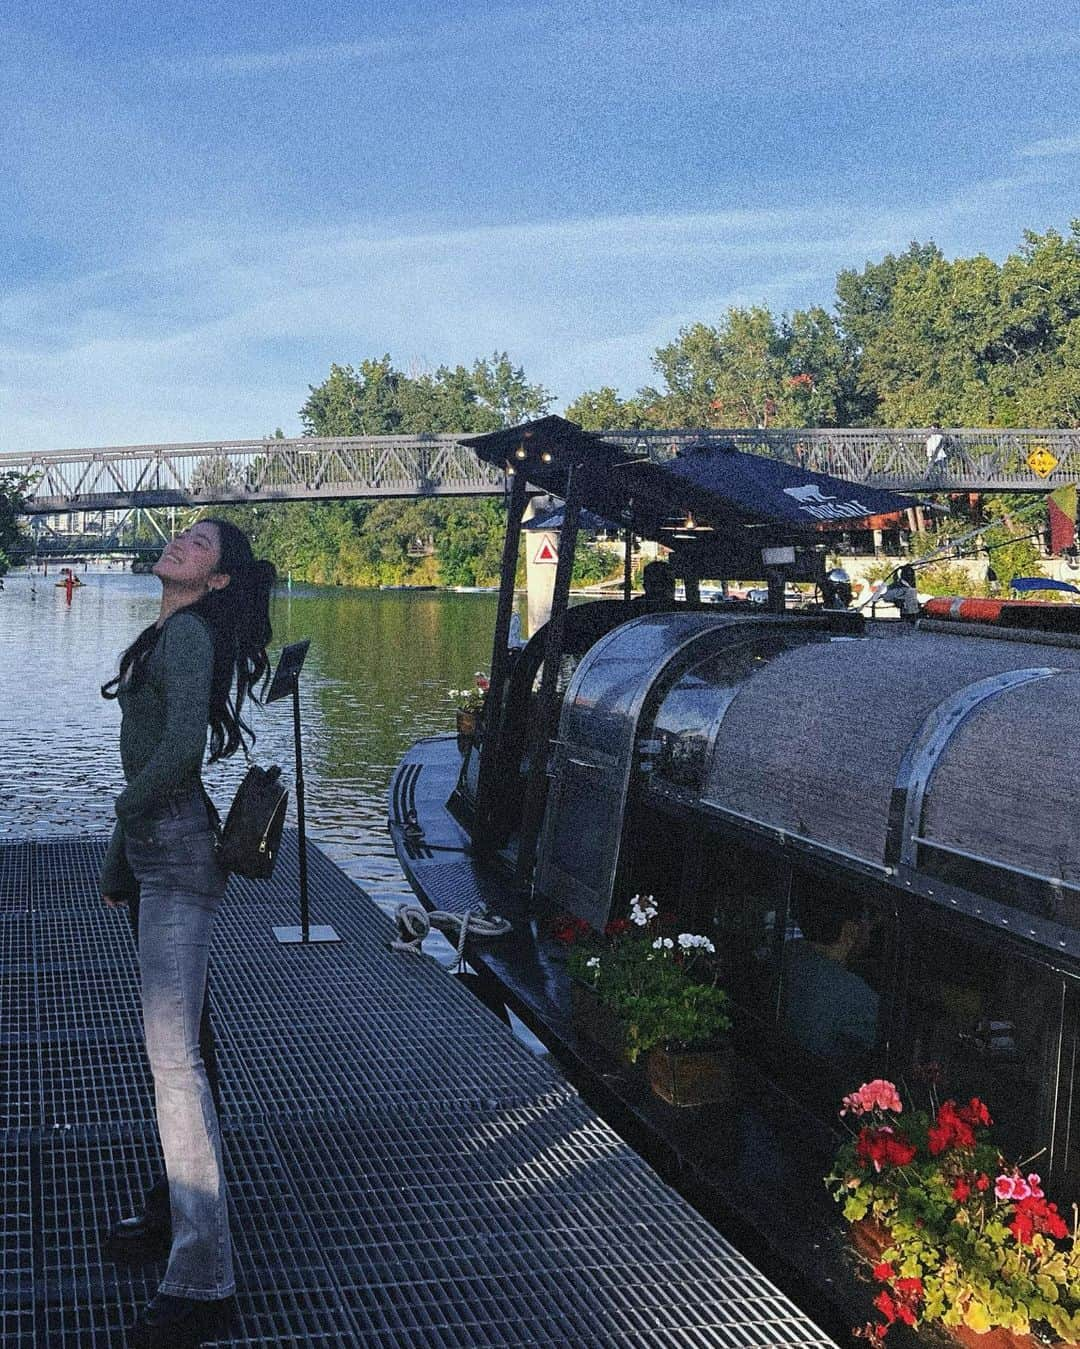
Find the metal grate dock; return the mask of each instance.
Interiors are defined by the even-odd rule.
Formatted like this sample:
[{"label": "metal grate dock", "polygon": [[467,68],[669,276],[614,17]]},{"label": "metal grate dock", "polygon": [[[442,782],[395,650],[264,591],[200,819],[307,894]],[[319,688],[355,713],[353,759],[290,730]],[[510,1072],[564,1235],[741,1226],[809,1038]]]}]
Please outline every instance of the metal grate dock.
[{"label": "metal grate dock", "polygon": [[[503,1024],[434,961],[389,952],[390,919],[315,848],[309,855],[314,914],[337,928],[342,944],[301,949],[277,944],[271,926],[293,921],[298,881],[293,837],[272,883],[232,882],[216,935],[211,994],[223,1079],[223,1127],[239,1282],[237,1318],[224,1345],[462,1349],[490,1346],[825,1346],[833,1343],[653,1173],[554,1072],[515,1041]],[[115,1216],[132,1211],[160,1166],[149,1075],[141,1046],[134,953],[125,916],[100,905],[95,881],[105,841],[88,838],[0,846],[0,1159],[4,1201],[0,1221],[0,1341],[6,1349],[96,1349],[125,1344],[124,1327],[155,1289],[159,1270],[117,1268],[101,1256],[102,1236]]]}]

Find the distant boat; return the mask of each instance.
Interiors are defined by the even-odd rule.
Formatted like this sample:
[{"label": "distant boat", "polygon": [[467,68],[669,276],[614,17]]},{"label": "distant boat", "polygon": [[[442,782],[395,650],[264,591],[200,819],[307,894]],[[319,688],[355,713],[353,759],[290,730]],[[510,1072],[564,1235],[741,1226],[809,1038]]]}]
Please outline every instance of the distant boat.
[{"label": "distant boat", "polygon": [[497,592],[498,586],[472,586],[458,585],[451,587],[454,593],[492,593]]},{"label": "distant boat", "polygon": [[379,585],[380,591],[433,591],[439,588],[434,585],[411,585],[407,584],[391,585]]}]

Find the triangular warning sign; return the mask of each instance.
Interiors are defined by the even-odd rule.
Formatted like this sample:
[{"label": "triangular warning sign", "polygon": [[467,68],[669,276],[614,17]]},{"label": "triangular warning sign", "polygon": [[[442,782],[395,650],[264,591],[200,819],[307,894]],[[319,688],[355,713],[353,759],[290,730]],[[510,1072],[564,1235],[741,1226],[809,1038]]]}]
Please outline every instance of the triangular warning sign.
[{"label": "triangular warning sign", "polygon": [[543,535],[541,544],[534,557],[534,563],[543,563],[556,564],[558,560],[558,553],[553,541],[549,535]]}]

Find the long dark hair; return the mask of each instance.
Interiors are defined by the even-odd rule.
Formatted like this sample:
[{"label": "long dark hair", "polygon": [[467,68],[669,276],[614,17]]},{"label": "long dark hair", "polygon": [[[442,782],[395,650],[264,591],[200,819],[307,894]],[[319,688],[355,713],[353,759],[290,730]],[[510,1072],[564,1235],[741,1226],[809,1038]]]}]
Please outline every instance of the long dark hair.
[{"label": "long dark hair", "polygon": [[[245,698],[260,701],[269,678],[269,660],[265,649],[272,636],[269,612],[269,595],[277,574],[272,563],[254,558],[249,539],[243,531],[229,521],[210,517],[202,522],[216,526],[220,541],[220,559],[216,570],[231,577],[228,586],[210,591],[196,602],[176,612],[196,613],[208,626],[213,642],[214,664],[209,705],[210,763],[231,756],[246,739],[254,743],[255,733],[241,716]],[[116,698],[123,686],[134,691],[144,679],[146,662],[163,630],[151,623],[122,654],[118,674],[100,689],[104,698]]]}]

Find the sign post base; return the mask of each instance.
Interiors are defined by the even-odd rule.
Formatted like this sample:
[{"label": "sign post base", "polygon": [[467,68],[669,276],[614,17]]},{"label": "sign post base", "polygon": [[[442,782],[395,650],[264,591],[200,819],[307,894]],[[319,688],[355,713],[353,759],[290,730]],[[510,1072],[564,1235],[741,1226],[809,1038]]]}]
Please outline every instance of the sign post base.
[{"label": "sign post base", "polygon": [[278,942],[284,944],[302,944],[335,943],[341,940],[332,927],[324,925],[310,925],[306,934],[302,926],[274,926],[273,932]]}]

